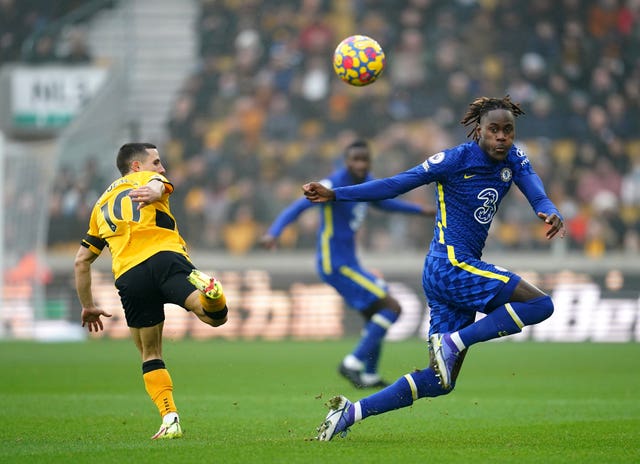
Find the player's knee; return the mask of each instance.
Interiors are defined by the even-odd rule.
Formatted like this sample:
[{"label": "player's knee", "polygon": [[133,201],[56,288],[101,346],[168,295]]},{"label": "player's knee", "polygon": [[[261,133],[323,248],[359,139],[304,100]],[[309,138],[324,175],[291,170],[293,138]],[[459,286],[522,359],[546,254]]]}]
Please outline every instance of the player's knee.
[{"label": "player's knee", "polygon": [[213,312],[211,312],[204,310],[205,315],[212,321],[208,324],[216,327],[220,326],[226,323],[228,319],[228,309],[226,304],[223,309]]},{"label": "player's knee", "polygon": [[211,322],[208,322],[209,325],[213,327],[218,327],[224,325],[228,320],[226,317],[223,319],[212,320]]},{"label": "player's knee", "polygon": [[550,296],[545,296],[544,300],[543,298],[542,320],[545,320],[549,318],[553,314],[554,310],[554,305],[552,300]]},{"label": "player's knee", "polygon": [[524,321],[526,325],[536,324],[549,318],[553,314],[554,310],[553,302],[550,296],[546,295],[541,297],[530,300],[526,303],[532,308],[527,313],[528,317],[526,317]]},{"label": "player's knee", "polygon": [[387,299],[387,303],[386,307],[396,315],[396,318],[399,317],[402,312],[402,308],[399,302],[395,299],[388,296]]},{"label": "player's knee", "polygon": [[375,317],[383,317],[391,323],[393,323],[397,320],[401,313],[401,307],[398,301],[388,295],[378,300],[360,313],[363,318],[368,321]]}]

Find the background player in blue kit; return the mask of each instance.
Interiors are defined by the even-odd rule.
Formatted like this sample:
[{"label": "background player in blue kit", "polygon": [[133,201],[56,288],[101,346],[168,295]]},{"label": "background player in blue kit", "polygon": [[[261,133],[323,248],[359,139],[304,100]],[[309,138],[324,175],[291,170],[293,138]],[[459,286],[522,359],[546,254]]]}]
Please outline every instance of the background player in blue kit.
[{"label": "background player in blue kit", "polygon": [[[328,203],[321,205],[315,205],[302,196],[282,211],[260,242],[267,248],[275,247],[277,239],[287,225],[296,220],[302,212],[314,206],[319,207],[320,215],[320,227],[317,234],[317,251],[316,262],[318,273],[324,282],[334,287],[350,306],[360,312],[366,321],[362,337],[352,353],[346,356],[338,368],[339,372],[357,388],[378,387],[387,386],[378,373],[378,366],[383,339],[388,329],[398,318],[401,312],[400,303],[388,294],[387,284],[379,277],[364,269],[356,258],[356,234],[366,215],[368,204],[355,202]],[[329,188],[358,184],[374,179],[370,174],[371,155],[368,143],[362,140],[355,140],[346,148],[344,158],[345,166],[337,170],[321,183]],[[387,199],[371,202],[372,206],[387,211],[434,216],[435,212],[404,201]]]},{"label": "background player in blue kit", "polygon": [[[550,317],[554,308],[550,297],[518,275],[480,260],[491,223],[502,200],[514,182],[524,194],[539,218],[549,225],[546,235],[548,239],[565,234],[562,216],[547,196],[541,181],[533,169],[525,153],[515,146],[515,118],[524,112],[507,96],[503,98],[481,97],[472,102],[461,123],[474,126],[469,134],[474,140],[433,155],[420,165],[394,176],[352,186],[332,189],[318,182],[312,182],[303,186],[306,197],[313,202],[376,201],[391,198],[425,184],[435,183],[437,210],[434,234],[425,262],[423,274],[423,287],[431,312],[429,339],[430,364],[427,368],[407,374],[383,390],[353,403],[343,396],[336,396],[329,401],[330,410],[318,431],[317,440],[329,441],[337,434],[344,436],[353,423],[368,417],[411,405],[417,398],[441,396],[452,391],[468,347],[476,343],[520,332],[524,326],[538,323]],[[474,322],[477,312],[486,313],[485,317]]]}]

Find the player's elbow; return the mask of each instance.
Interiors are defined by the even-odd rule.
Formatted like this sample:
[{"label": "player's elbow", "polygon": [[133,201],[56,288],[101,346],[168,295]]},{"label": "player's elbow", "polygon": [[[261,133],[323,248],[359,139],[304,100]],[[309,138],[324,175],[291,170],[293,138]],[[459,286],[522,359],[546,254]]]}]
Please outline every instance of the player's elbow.
[{"label": "player's elbow", "polygon": [[74,261],[74,268],[76,271],[80,270],[85,267],[86,267],[86,261],[80,259],[76,256],[75,260]]},{"label": "player's elbow", "polygon": [[84,272],[88,272],[93,261],[87,254],[83,253],[78,253],[74,260],[74,269],[76,273]]}]

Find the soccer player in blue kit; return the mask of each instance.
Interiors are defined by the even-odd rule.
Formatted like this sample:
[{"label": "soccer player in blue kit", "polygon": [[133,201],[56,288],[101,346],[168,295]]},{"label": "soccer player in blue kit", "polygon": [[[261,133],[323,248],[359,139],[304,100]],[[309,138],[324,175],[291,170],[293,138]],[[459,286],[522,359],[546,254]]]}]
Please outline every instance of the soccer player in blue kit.
[{"label": "soccer player in blue kit", "polygon": [[[318,429],[317,440],[328,441],[337,435],[344,437],[352,424],[370,416],[409,406],[419,398],[440,396],[452,392],[467,349],[473,344],[520,332],[524,326],[540,323],[552,315],[554,307],[550,297],[514,273],[480,260],[491,223],[503,198],[514,182],[523,193],[539,218],[549,225],[546,235],[548,239],[566,234],[562,216],[547,196],[541,181],[533,169],[525,153],[514,145],[515,133],[515,118],[524,112],[507,96],[503,98],[481,97],[472,102],[461,123],[474,128],[469,134],[473,140],[433,155],[420,165],[394,176],[353,186],[331,189],[315,181],[303,186],[304,194],[311,202],[376,201],[391,198],[425,184],[435,183],[437,210],[433,239],[426,257],[423,274],[423,287],[431,312],[428,346],[430,358],[428,367],[405,375],[386,388],[354,403],[343,396],[336,396],[329,401],[329,412]],[[475,321],[476,312],[485,313],[485,317]]]},{"label": "soccer player in blue kit", "polygon": [[[356,255],[356,234],[366,216],[368,203],[351,202],[331,203],[315,205],[302,197],[292,203],[281,212],[261,240],[262,245],[268,248],[274,248],[278,238],[287,225],[296,220],[302,212],[314,206],[320,211],[320,225],[317,235],[317,247],[316,266],[322,281],[334,287],[350,307],[358,311],[366,321],[361,339],[353,351],[345,357],[337,371],[357,388],[380,388],[389,385],[379,376],[378,367],[382,343],[388,329],[399,317],[401,310],[399,302],[388,293],[387,283],[361,266]],[[338,169],[321,183],[329,188],[358,184],[374,179],[370,173],[371,155],[368,143],[358,138],[346,147],[344,157],[344,166]],[[387,199],[371,202],[372,206],[385,211],[434,216],[436,210],[403,201]]]}]

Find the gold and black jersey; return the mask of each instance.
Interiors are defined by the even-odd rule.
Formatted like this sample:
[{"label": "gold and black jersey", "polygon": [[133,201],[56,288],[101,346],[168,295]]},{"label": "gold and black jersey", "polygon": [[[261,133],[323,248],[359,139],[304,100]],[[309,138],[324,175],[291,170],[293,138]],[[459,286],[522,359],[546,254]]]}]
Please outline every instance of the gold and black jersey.
[{"label": "gold and black jersey", "polygon": [[[126,271],[161,251],[173,251],[188,257],[185,242],[179,233],[176,223],[169,206],[169,196],[173,191],[173,186],[163,175],[149,171],[133,172],[118,179],[109,186],[96,203],[92,211],[87,235],[81,243],[99,256],[105,245],[108,245],[112,256],[112,270],[116,279]],[[138,204],[129,197],[130,191],[146,184],[152,180],[158,180],[164,183],[165,191],[160,200],[137,210]]]}]

